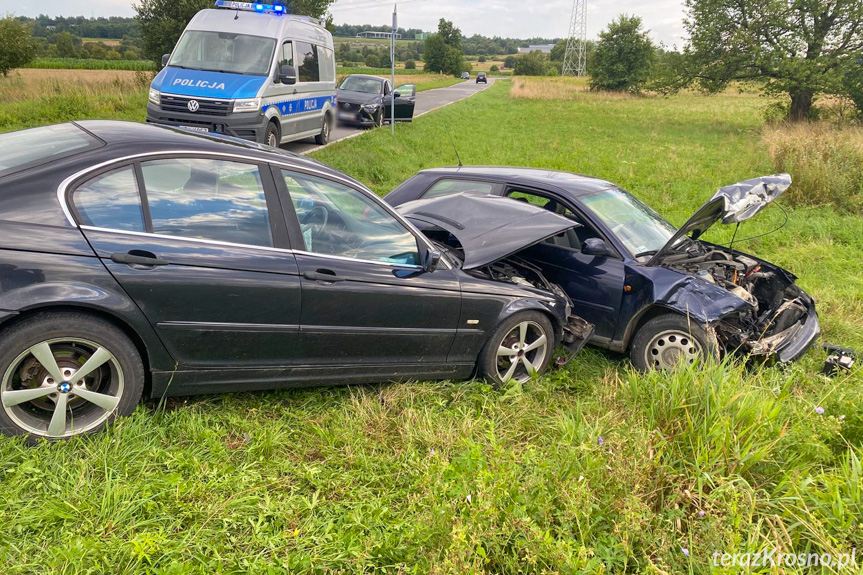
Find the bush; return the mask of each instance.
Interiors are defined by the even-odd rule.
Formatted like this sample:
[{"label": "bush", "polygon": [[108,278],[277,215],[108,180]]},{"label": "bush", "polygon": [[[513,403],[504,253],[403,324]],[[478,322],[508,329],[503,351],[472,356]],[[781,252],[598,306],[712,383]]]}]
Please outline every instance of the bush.
[{"label": "bush", "polygon": [[832,205],[842,210],[863,214],[863,128],[841,127],[822,122],[796,125],[782,123],[766,129],[764,136],[775,171],[792,173],[794,183],[785,196],[793,203],[801,205]]},{"label": "bush", "polygon": [[415,70],[416,68],[416,64],[414,60],[406,60],[404,68],[407,70]]},{"label": "bush", "polygon": [[365,57],[364,62],[366,66],[373,68],[380,68],[380,62],[377,56],[373,54],[369,54],[369,55]]},{"label": "bush", "polygon": [[492,65],[490,68],[490,72],[491,72],[495,73],[500,71],[499,67],[496,65]]},{"label": "bush", "polygon": [[535,51],[519,56],[516,60],[514,68],[514,74],[518,76],[545,76],[550,75],[550,60],[548,55],[539,51]]},{"label": "bush", "polygon": [[590,85],[592,90],[637,92],[648,80],[656,55],[655,48],[642,27],[642,20],[638,17],[623,14],[610,23],[607,30],[603,31],[597,44],[590,69]]}]

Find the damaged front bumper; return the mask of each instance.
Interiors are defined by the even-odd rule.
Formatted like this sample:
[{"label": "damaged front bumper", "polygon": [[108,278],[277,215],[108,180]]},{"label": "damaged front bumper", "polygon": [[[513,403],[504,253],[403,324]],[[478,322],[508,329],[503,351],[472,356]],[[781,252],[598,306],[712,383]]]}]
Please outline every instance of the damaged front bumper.
[{"label": "damaged front bumper", "polygon": [[820,325],[814,304],[810,299],[806,315],[793,325],[778,333],[761,339],[755,342],[750,351],[750,355],[784,363],[791,363],[801,358],[815,342],[820,334]]},{"label": "damaged front bumper", "polygon": [[569,353],[567,358],[562,362],[558,363],[559,366],[563,366],[574,358],[591,339],[595,330],[595,326],[578,316],[571,315],[563,329],[563,336],[562,345]]}]

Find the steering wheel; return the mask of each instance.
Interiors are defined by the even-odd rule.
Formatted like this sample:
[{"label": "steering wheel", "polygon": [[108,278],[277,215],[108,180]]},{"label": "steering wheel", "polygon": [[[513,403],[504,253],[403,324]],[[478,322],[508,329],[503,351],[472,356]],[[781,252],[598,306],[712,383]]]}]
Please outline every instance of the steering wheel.
[{"label": "steering wheel", "polygon": [[[301,230],[304,235],[307,231],[311,231],[312,236],[317,236],[326,228],[329,217],[329,212],[325,206],[318,205],[304,215],[301,221]],[[316,214],[320,214],[321,221],[317,223],[313,221]]]}]

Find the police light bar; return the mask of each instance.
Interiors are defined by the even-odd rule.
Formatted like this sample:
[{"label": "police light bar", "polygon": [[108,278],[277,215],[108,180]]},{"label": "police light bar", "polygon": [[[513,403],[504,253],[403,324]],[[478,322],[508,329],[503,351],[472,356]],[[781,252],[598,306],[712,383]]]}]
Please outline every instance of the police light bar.
[{"label": "police light bar", "polygon": [[270,4],[250,2],[242,2],[227,0],[216,0],[215,5],[218,8],[224,8],[249,11],[263,13],[286,14],[288,9],[282,4]]}]

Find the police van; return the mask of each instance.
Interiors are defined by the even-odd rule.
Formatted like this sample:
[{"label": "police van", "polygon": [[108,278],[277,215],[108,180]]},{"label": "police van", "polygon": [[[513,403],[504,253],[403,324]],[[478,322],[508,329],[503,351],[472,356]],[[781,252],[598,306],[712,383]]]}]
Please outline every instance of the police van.
[{"label": "police van", "polygon": [[321,145],[328,142],[334,119],[336,68],[332,35],[314,18],[288,14],[284,5],[216,0],[216,8],[199,11],[188,24],[172,53],[162,57],[163,68],[155,78],[149,92],[147,122],[180,127],[197,131],[225,134],[274,146],[291,141],[312,137]]}]

